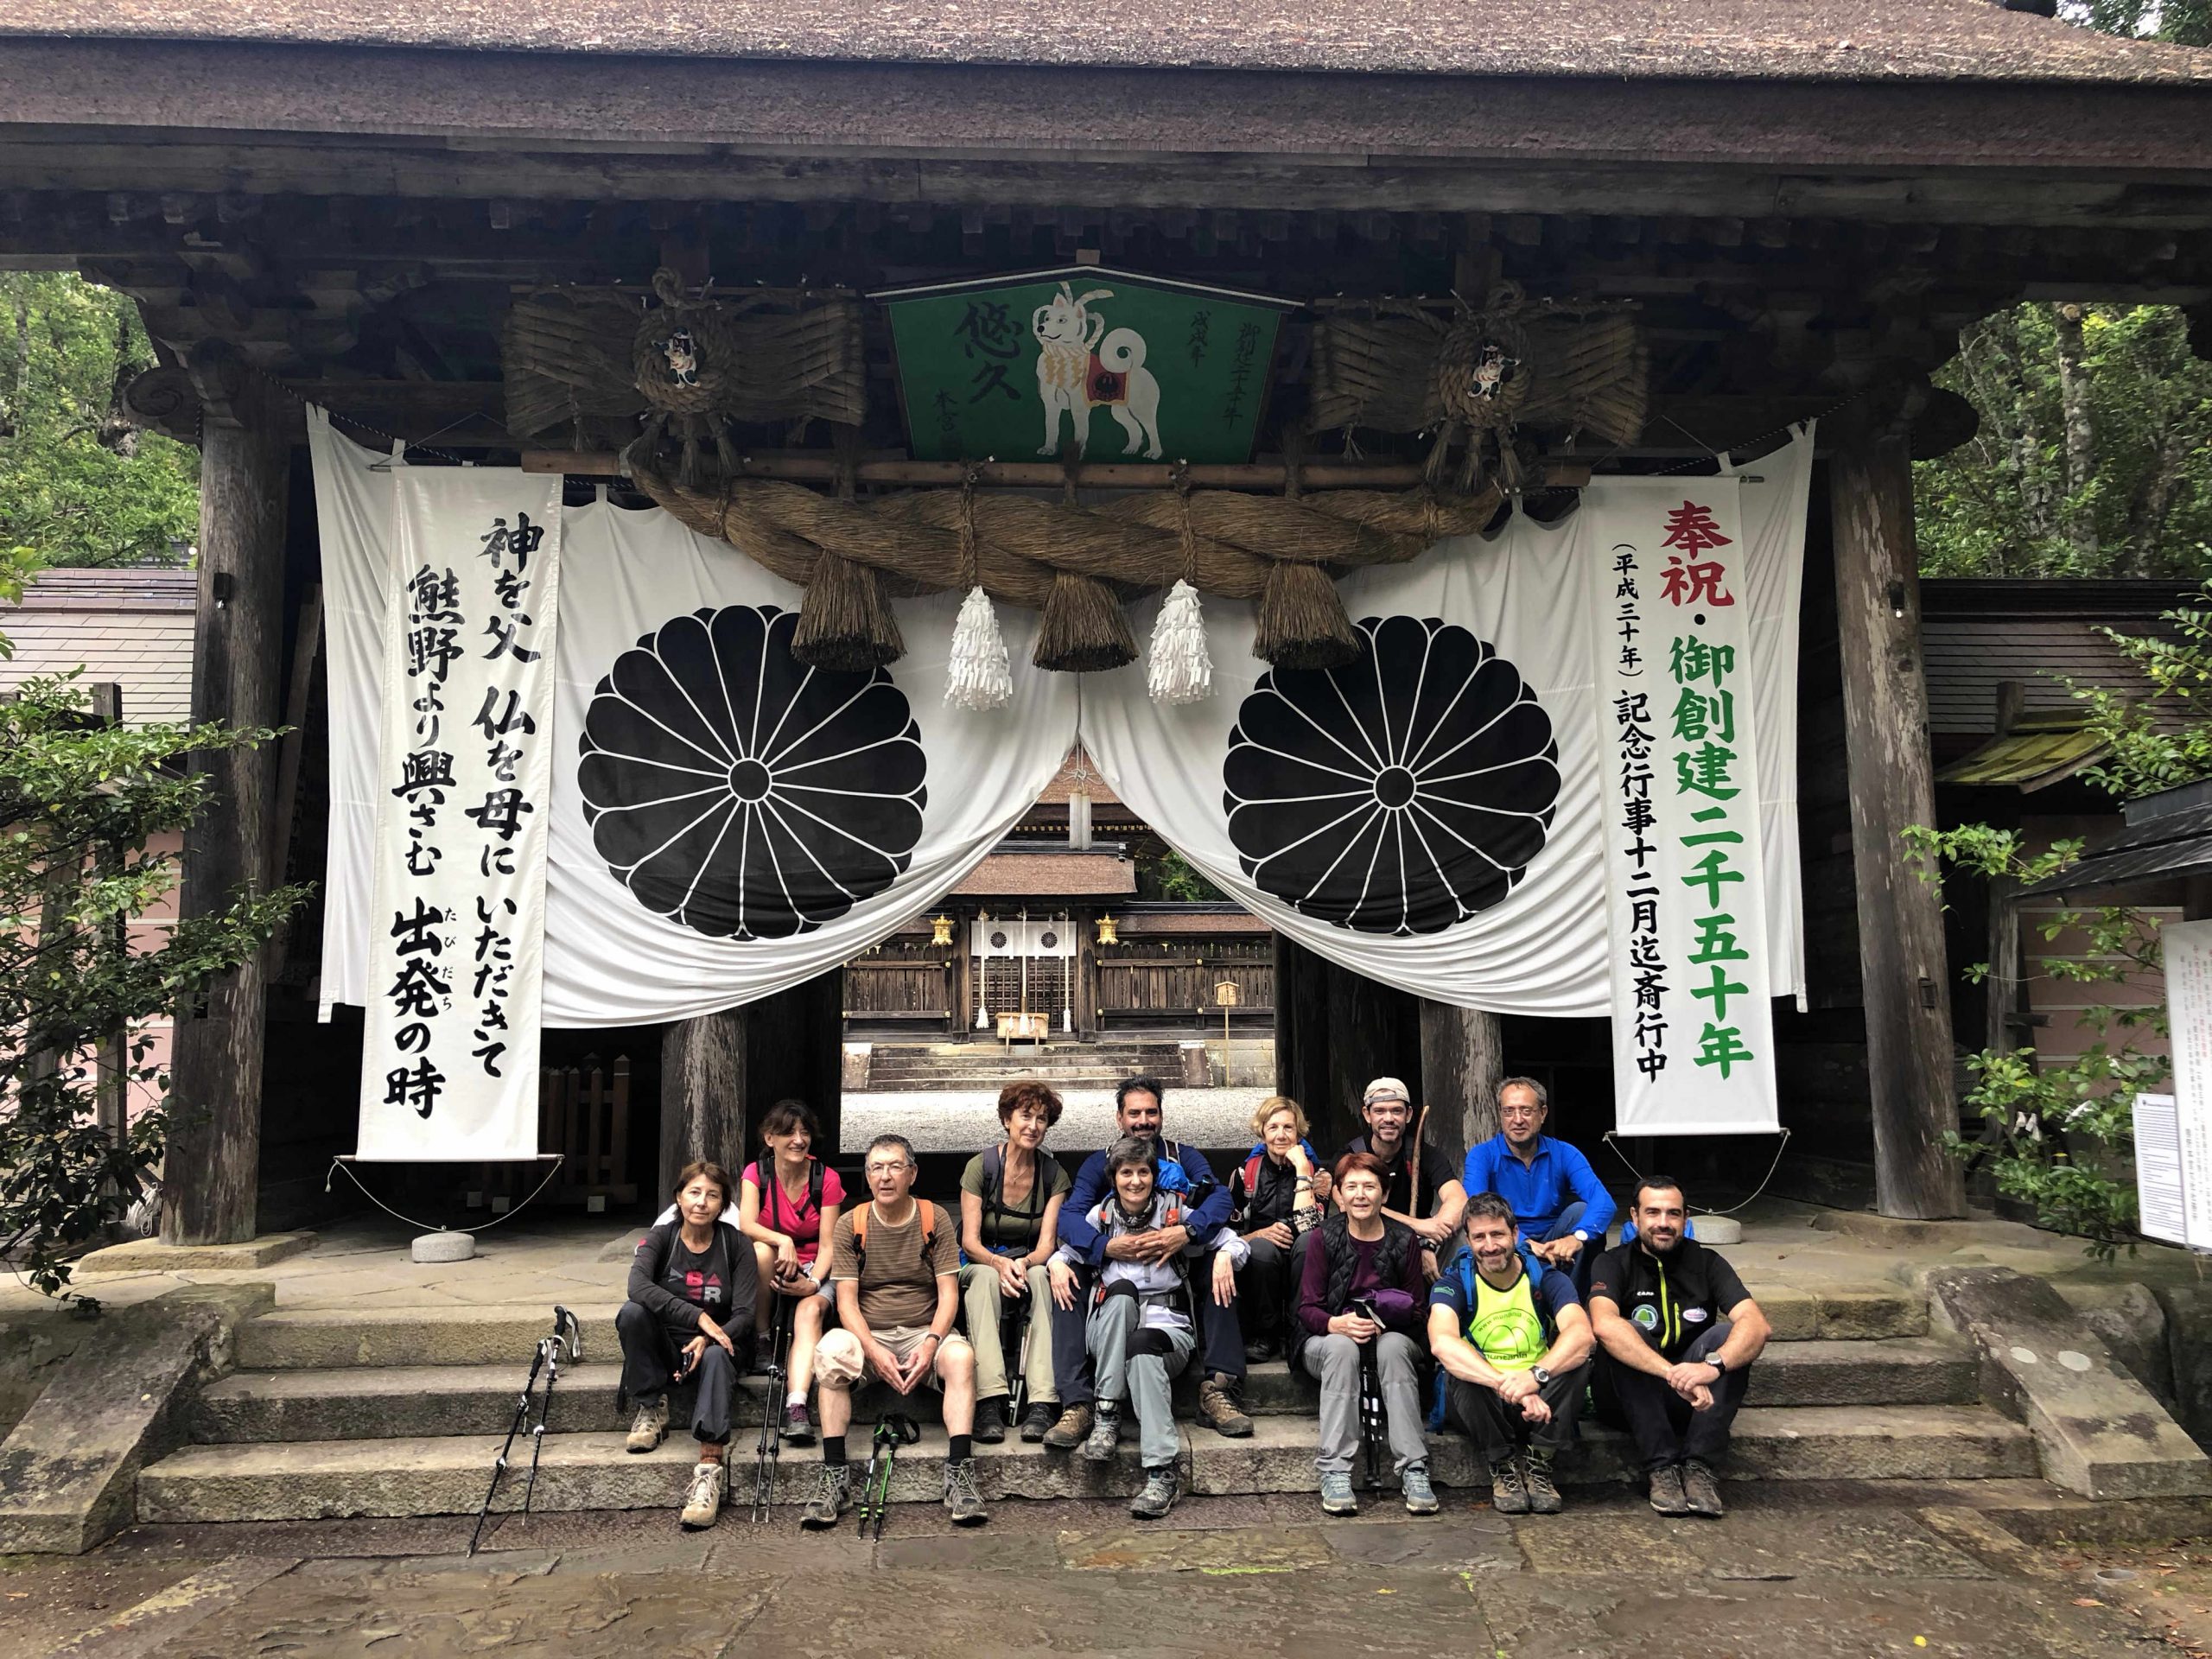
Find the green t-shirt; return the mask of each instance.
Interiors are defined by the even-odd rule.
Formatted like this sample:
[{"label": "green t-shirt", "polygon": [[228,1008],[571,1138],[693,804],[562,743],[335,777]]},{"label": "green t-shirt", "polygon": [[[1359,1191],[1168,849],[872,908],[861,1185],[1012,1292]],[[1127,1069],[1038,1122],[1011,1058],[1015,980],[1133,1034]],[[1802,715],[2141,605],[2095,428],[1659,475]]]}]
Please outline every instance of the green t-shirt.
[{"label": "green t-shirt", "polygon": [[981,1237],[987,1248],[1008,1255],[1024,1255],[1033,1249],[1039,1240],[1044,1212],[1052,1198],[1063,1196],[1071,1188],[1072,1180],[1060,1163],[1048,1153],[1039,1154],[1041,1179],[1019,1201],[1010,1199],[1002,1189],[995,1209],[990,1201],[985,1167],[988,1154],[977,1154],[965,1167],[960,1182],[961,1191],[976,1194],[985,1201]]}]

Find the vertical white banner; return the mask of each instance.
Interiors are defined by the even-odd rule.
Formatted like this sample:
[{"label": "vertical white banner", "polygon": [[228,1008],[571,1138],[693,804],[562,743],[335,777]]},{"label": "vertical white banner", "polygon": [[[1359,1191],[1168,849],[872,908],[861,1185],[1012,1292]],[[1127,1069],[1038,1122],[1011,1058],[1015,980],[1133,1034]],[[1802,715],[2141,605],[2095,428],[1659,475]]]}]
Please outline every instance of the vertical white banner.
[{"label": "vertical white banner", "polygon": [[1751,561],[1736,478],[1622,480],[1588,498],[1600,679],[1597,713],[1601,740],[1609,948],[1618,1128],[1624,1135],[1770,1133],[1777,1128],[1756,727]]},{"label": "vertical white banner", "polygon": [[554,744],[553,696],[562,521],[561,480],[502,470],[410,468],[394,472],[392,589],[387,594],[359,1154],[363,1160],[468,1161],[525,1159],[536,1155],[545,892]]},{"label": "vertical white banner", "polygon": [[2212,919],[2171,924],[2160,929],[2173,1070],[2175,1127],[2184,1243],[2195,1249],[2212,1249]]}]

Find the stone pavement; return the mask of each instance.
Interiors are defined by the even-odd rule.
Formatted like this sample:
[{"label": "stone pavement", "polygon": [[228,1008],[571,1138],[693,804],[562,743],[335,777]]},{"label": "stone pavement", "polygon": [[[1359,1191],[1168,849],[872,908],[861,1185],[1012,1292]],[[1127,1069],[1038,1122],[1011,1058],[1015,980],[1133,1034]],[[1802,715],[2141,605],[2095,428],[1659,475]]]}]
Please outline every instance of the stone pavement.
[{"label": "stone pavement", "polygon": [[1373,1497],[1357,1521],[1325,1520],[1308,1497],[1186,1499],[1165,1526],[1140,1527],[1115,1503],[1001,1503],[982,1531],[954,1533],[934,1511],[897,1510],[883,1541],[798,1534],[787,1510],[760,1528],[733,1511],[709,1532],[683,1535],[669,1513],[505,1517],[475,1560],[463,1555],[469,1522],[451,1520],[136,1529],[86,1559],[0,1559],[0,1653],[171,1659],[556,1651],[575,1659],[861,1653],[886,1659],[988,1659],[1001,1655],[1483,1656],[1483,1659],[1694,1655],[1744,1659],[2093,1658],[2196,1651],[2169,1608],[2144,1618],[2113,1591],[2115,1556],[2028,1544],[2004,1522],[2047,1501],[2034,1483],[1995,1483],[2005,1494],[1905,1482],[1737,1491],[1726,1522],[1661,1521],[1625,1493],[1577,1503],[1563,1517],[1507,1519],[1461,1496],[1440,1516],[1415,1521]]}]

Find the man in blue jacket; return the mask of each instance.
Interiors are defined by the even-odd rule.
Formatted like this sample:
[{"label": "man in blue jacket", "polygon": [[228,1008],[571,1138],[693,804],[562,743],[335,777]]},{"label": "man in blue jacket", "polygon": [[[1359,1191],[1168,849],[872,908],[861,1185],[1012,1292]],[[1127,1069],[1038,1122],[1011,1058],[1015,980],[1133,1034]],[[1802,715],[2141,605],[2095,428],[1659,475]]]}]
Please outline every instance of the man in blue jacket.
[{"label": "man in blue jacket", "polygon": [[[1079,1269],[1056,1260],[1050,1269],[1055,1306],[1052,1324],[1053,1363],[1063,1412],[1043,1440],[1047,1447],[1067,1450],[1083,1443],[1092,1427],[1094,1389],[1085,1338],[1090,1284],[1104,1261],[1146,1255],[1170,1261],[1192,1240],[1211,1241],[1226,1227],[1231,1211],[1231,1190],[1216,1179],[1203,1154],[1163,1137],[1163,1085],[1155,1077],[1140,1076],[1126,1078],[1116,1090],[1118,1133],[1150,1141],[1157,1151],[1159,1191],[1184,1192],[1186,1208],[1181,1225],[1109,1241],[1089,1223],[1089,1214],[1109,1192],[1106,1151],[1094,1152],[1082,1165],[1059,1213],[1058,1243],[1085,1265]],[[1255,1427],[1236,1402],[1246,1370],[1233,1278],[1211,1274],[1192,1287],[1205,1359],[1198,1403],[1199,1420],[1227,1437],[1249,1436]],[[1226,1279],[1230,1300],[1224,1300],[1217,1287]]]},{"label": "man in blue jacket", "polygon": [[1519,1220],[1519,1234],[1542,1262],[1572,1275],[1579,1294],[1586,1297],[1591,1266],[1604,1248],[1616,1206],[1585,1155],[1576,1147],[1541,1133],[1548,1114],[1548,1094],[1542,1084],[1525,1077],[1504,1079],[1497,1090],[1502,1133],[1469,1150],[1464,1166],[1463,1185],[1467,1195],[1493,1192],[1507,1201]]}]

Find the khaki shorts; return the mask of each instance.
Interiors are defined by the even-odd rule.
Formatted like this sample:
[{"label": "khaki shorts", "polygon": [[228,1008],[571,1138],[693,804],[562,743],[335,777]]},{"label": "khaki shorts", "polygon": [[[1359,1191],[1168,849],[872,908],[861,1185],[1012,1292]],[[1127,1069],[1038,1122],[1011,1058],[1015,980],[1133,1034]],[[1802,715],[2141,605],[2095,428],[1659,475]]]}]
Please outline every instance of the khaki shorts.
[{"label": "khaki shorts", "polygon": [[[819,1382],[830,1387],[849,1389],[862,1382],[882,1380],[867,1361],[857,1336],[842,1328],[824,1333],[816,1351],[815,1373]],[[929,1334],[927,1327],[891,1326],[874,1330],[875,1339],[903,1364]],[[966,1340],[956,1330],[940,1344],[927,1386],[941,1387],[938,1370],[946,1354],[956,1347],[966,1348]]]}]

